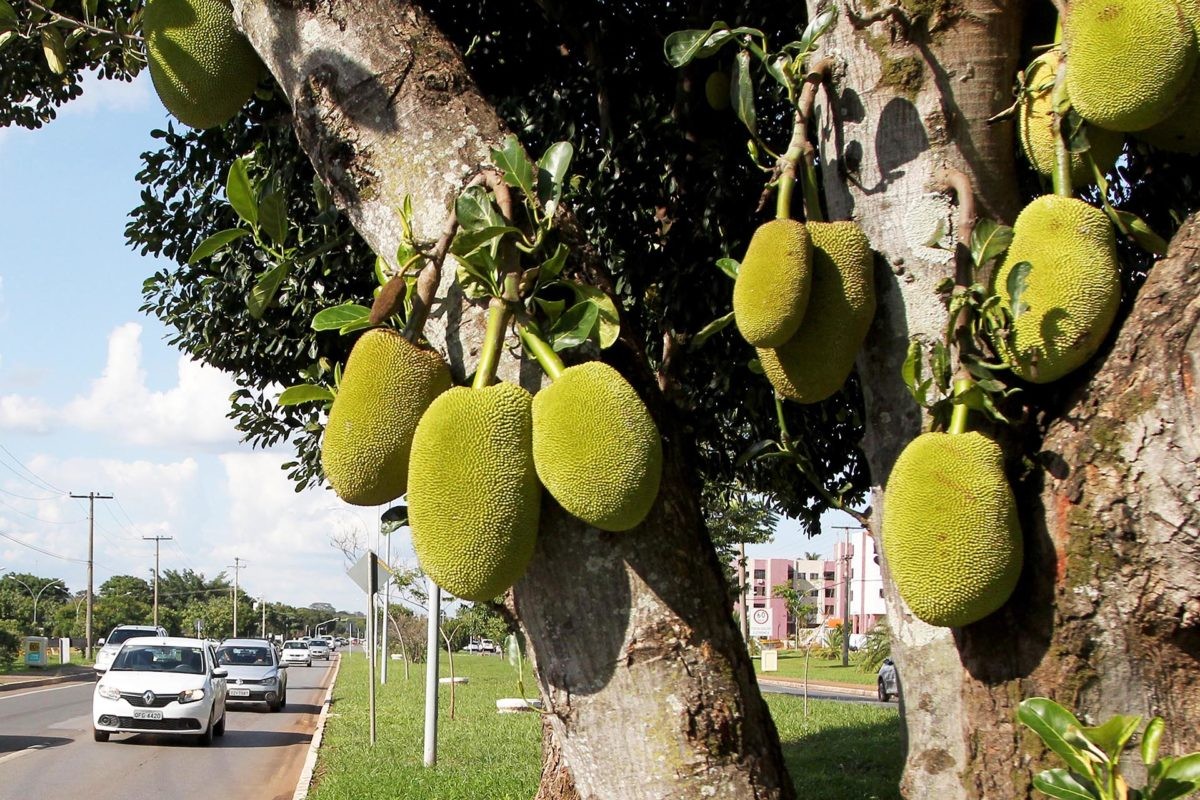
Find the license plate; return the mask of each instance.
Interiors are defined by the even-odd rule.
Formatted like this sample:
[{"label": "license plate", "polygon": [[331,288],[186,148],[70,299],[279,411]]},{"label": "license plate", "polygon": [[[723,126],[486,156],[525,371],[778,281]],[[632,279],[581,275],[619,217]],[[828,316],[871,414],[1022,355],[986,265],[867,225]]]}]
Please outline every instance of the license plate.
[{"label": "license plate", "polygon": [[245,688],[230,688],[228,691],[228,695],[232,697],[246,697],[250,696],[250,690]]},{"label": "license plate", "polygon": [[138,710],[134,709],[132,713],[132,719],[153,720],[163,720],[163,712],[160,710]]}]

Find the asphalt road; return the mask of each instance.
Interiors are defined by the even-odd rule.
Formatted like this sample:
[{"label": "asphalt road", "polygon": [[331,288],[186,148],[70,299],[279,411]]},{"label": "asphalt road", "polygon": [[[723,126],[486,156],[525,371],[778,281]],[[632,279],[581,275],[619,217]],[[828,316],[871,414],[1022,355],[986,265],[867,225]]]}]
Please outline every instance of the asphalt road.
[{"label": "asphalt road", "polygon": [[[810,699],[860,703],[878,707],[897,707],[897,701],[881,702],[872,696],[861,693],[851,692],[842,692],[826,686],[817,687],[810,685],[807,695]],[[803,696],[803,687],[794,683],[776,682],[765,680],[760,677],[759,684],[762,691],[767,692]]]},{"label": "asphalt road", "polygon": [[118,734],[105,744],[92,740],[91,703],[94,681],[76,682],[0,693],[0,800],[27,800],[31,798],[85,797],[94,800],[192,799],[210,797],[226,800],[289,800],[293,795],[332,673],[332,663],[318,663],[311,667],[288,667],[287,707],[275,714],[260,704],[229,703],[226,735],[207,748],[195,746],[191,737],[154,734]]}]

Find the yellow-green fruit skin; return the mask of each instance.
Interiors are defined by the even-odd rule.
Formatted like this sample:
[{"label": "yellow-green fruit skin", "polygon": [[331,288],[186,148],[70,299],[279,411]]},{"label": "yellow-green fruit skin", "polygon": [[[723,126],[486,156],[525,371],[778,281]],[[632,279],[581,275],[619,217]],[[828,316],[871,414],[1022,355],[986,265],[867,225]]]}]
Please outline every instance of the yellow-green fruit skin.
[{"label": "yellow-green fruit skin", "polygon": [[533,455],[538,477],[547,490],[566,511],[596,528],[613,532],[631,530],[643,521],[657,497],[662,469],[662,445],[658,429],[637,393],[614,368],[596,361],[570,367],[534,397],[533,405]]},{"label": "yellow-green fruit skin", "polygon": [[[1137,134],[1139,138],[1163,150],[1193,155],[1200,154],[1200,66],[1189,85],[1181,102],[1169,117],[1162,122]],[[1191,24],[1198,41],[1200,43],[1200,2],[1196,0],[1183,0],[1180,5],[1185,16]]]},{"label": "yellow-green fruit skin", "polygon": [[408,482],[409,515],[414,548],[424,571],[440,586],[459,598],[479,602],[500,596],[523,575],[534,550],[540,513],[541,492],[532,457],[532,396],[522,388],[507,382],[480,389],[457,387],[437,397],[423,416],[414,435]]},{"label": "yellow-green fruit skin", "polygon": [[1110,130],[1126,132],[1144,130],[1164,120],[1181,100],[1196,67],[1197,47],[1194,33],[1176,0],[1071,0],[1064,22],[1064,36],[1067,49],[1067,87],[1072,104],[1085,119]]},{"label": "yellow-green fruit skin", "polygon": [[[1051,176],[1055,165],[1057,133],[1054,128],[1052,100],[1054,82],[1061,59],[1059,51],[1049,51],[1031,64],[1026,73],[1027,93],[1023,95],[1018,108],[1018,131],[1023,152],[1034,169],[1047,178]],[[1092,125],[1087,128],[1090,155],[1102,173],[1110,172],[1121,152],[1123,143],[1123,134]],[[1069,157],[1072,186],[1081,187],[1095,182],[1086,154],[1071,153]]]},{"label": "yellow-green fruit skin", "polygon": [[896,460],[885,490],[882,524],[882,546],[889,570],[902,598],[915,616],[934,626],[957,627],[980,620],[1001,607],[1011,595],[1022,569],[1023,543],[1014,499],[1003,469],[1003,457],[1000,446],[981,434],[924,433],[912,441]]},{"label": "yellow-green fruit skin", "polygon": [[372,329],[364,333],[355,344],[348,359],[337,395],[331,407],[322,442],[322,464],[326,477],[340,498],[351,504],[369,506],[385,503],[405,494],[412,438],[420,418],[435,397],[449,389],[452,383],[448,368],[437,352],[417,347],[393,329]]},{"label": "yellow-green fruit skin", "polygon": [[765,374],[780,395],[800,403],[815,403],[827,398],[839,390],[848,377],[875,313],[876,301],[873,273],[873,256],[867,239],[861,228],[853,222],[842,221],[829,223],[810,223],[808,227],[813,242],[813,280],[807,311],[798,331],[784,344],[776,348],[758,348],[758,355]]},{"label": "yellow-green fruit skin", "polygon": [[1113,228],[1103,212],[1078,199],[1048,195],[1034,199],[1018,216],[1006,259],[994,278],[994,289],[1005,305],[1011,306],[1009,276],[1018,263],[1028,262],[1031,266],[1020,301],[1028,308],[1015,318],[1008,338],[994,338],[996,349],[1017,375],[1034,383],[1047,383],[1058,379],[1087,362],[1099,348],[1115,318],[1120,302],[1120,274]]},{"label": "yellow-green fruit skin", "polygon": [[733,309],[738,329],[747,342],[757,347],[773,347],[783,344],[793,335],[801,323],[808,305],[811,282],[811,241],[808,229],[803,223],[788,219],[777,219],[763,224],[755,231],[740,266],[733,291]]},{"label": "yellow-green fruit skin", "polygon": [[149,0],[145,7],[142,24],[152,82],[161,100],[171,114],[189,127],[201,129],[224,125],[239,111],[253,93],[263,72],[263,65],[247,40],[235,27],[229,0]]}]

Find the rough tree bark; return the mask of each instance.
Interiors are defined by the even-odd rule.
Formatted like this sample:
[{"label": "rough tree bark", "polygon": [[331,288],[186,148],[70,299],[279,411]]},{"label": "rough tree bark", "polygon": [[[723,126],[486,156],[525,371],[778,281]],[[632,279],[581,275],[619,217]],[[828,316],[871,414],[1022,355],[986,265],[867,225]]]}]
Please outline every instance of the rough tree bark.
[{"label": "rough tree bark", "polygon": [[[1200,566],[1197,510],[1200,449],[1197,439],[1197,232],[1194,224],[1179,234],[1170,257],[1156,266],[1112,350],[1094,374],[1071,381],[1078,387],[1066,406],[1048,415],[1038,461],[1045,468],[1015,485],[1027,547],[1025,572],[1012,601],[1000,613],[956,631],[929,627],[909,615],[889,578],[886,593],[900,675],[907,750],[902,790],[906,797],[1029,798],[1032,774],[1048,765],[1037,738],[1015,724],[1016,706],[1024,696],[1049,695],[1096,722],[1114,713],[1163,714],[1174,734],[1166,752],[1195,750],[1200,728],[1200,606],[1195,595]],[[903,0],[890,6],[864,2],[865,11],[842,16],[821,49],[840,64],[820,112],[820,152],[831,219],[853,218],[863,226],[882,262],[877,270],[880,311],[858,365],[867,401],[866,450],[873,481],[874,526],[879,522],[883,486],[898,452],[922,429],[923,417],[902,383],[900,369],[911,337],[927,345],[945,329],[945,313],[932,288],[953,270],[948,254],[924,247],[935,217],[951,220],[931,181],[943,167],[958,168],[973,178],[982,214],[1010,224],[1017,210],[1012,125],[984,122],[1010,104],[1024,5],[1020,0],[949,0],[931,3]]]},{"label": "rough tree bark", "polygon": [[[647,399],[664,435],[666,461],[660,498],[647,521],[636,532],[609,534],[586,528],[545,498],[538,548],[527,576],[515,587],[514,598],[547,706],[553,770],[545,772],[540,797],[625,798],[789,798],[793,794],[773,724],[754,679],[749,659],[727,608],[725,581],[704,530],[694,483],[686,464],[687,441],[671,420],[641,355],[625,351],[618,366]],[[378,254],[392,256],[401,231],[394,213],[406,193],[414,197],[417,235],[434,240],[443,227],[448,208],[470,173],[487,163],[488,147],[498,144],[504,127],[476,89],[457,51],[416,4],[374,0],[352,3],[234,1],[238,21],[292,103],[298,139],[342,208]],[[445,355],[459,381],[473,369],[482,330],[480,308],[465,303],[447,285],[454,271],[447,269],[428,336]],[[535,390],[540,374],[509,352],[499,375]]]}]

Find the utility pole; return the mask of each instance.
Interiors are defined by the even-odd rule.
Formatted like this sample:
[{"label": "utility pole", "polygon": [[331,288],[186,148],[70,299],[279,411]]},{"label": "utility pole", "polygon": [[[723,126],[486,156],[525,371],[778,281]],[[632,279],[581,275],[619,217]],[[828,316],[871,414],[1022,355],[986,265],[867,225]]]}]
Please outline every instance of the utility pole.
[{"label": "utility pole", "polygon": [[89,529],[87,567],[87,584],[85,630],[85,658],[90,660],[92,656],[92,627],[94,594],[93,590],[94,574],[94,502],[98,499],[112,499],[112,495],[108,496],[90,492],[86,495],[69,494],[72,499],[89,499]]},{"label": "utility pole", "polygon": [[142,539],[155,542],[155,561],[154,576],[153,599],[153,623],[157,628],[159,619],[158,611],[159,605],[159,567],[160,545],[161,541],[174,539],[169,536],[159,536],[149,537],[143,536]]},{"label": "utility pole", "polygon": [[265,596],[260,596],[260,605],[262,613],[261,632],[261,638],[266,639],[266,609]]},{"label": "utility pole", "polygon": [[852,626],[850,620],[851,563],[852,557],[850,550],[850,536],[849,531],[862,531],[861,526],[830,526],[836,529],[846,531],[846,539],[841,559],[844,579],[843,592],[843,617],[842,666],[849,666],[849,649]]},{"label": "utility pole", "polygon": [[241,568],[244,568],[245,564],[239,557],[235,557],[235,565],[226,565],[234,571],[233,600],[232,631],[232,637],[237,638],[237,615],[238,595],[239,573]]},{"label": "utility pole", "polygon": [[739,547],[738,570],[739,594],[739,622],[744,644],[748,647],[750,642],[747,603],[747,583],[745,542],[740,542]]}]

